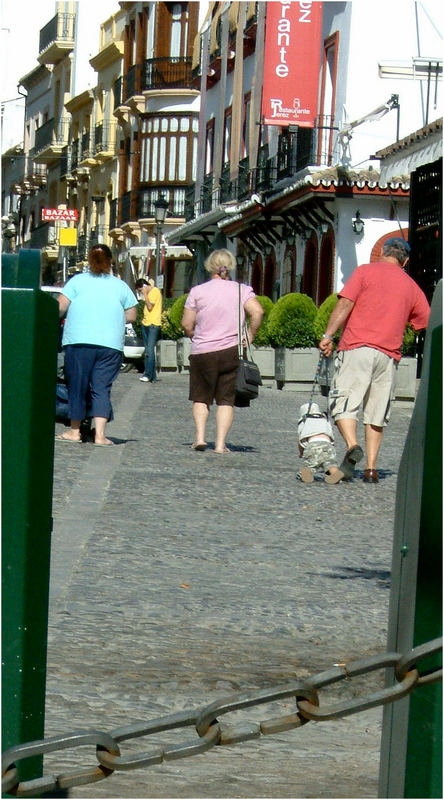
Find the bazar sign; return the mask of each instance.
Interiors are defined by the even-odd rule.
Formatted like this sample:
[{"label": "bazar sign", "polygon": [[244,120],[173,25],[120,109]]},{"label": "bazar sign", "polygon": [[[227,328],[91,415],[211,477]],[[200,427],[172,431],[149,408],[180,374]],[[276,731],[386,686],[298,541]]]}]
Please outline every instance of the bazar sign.
[{"label": "bazar sign", "polygon": [[42,208],[42,221],[78,221],[78,210],[74,209],[56,209]]},{"label": "bazar sign", "polygon": [[262,100],[262,114],[265,124],[285,125],[294,124],[307,127],[313,127],[317,112],[322,22],[322,2],[299,2],[295,0],[285,0],[281,2],[267,2],[263,93]]}]

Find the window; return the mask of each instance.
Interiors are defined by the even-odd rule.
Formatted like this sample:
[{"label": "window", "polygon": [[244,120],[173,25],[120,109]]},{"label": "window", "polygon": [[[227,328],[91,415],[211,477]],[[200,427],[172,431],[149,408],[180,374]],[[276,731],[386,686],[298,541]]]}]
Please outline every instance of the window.
[{"label": "window", "polygon": [[225,110],[223,141],[223,164],[229,163],[230,159],[231,137],[232,111],[231,107]]},{"label": "window", "polygon": [[320,121],[321,128],[318,143],[318,163],[322,163],[331,164],[332,158],[333,136],[333,130],[336,94],[337,68],[339,33],[337,32],[325,40],[322,67],[321,90]]},{"label": "window", "polygon": [[197,121],[188,116],[164,115],[160,118],[155,116],[143,118],[142,131],[140,169],[140,181],[147,183],[181,182],[188,183],[192,181],[192,174],[193,156],[197,134]]},{"label": "window", "polygon": [[180,58],[186,56],[187,51],[188,31],[188,4],[184,3],[173,3],[171,6],[171,27],[170,50],[170,57],[175,58]]},{"label": "window", "polygon": [[251,97],[251,93],[247,93],[244,98],[244,106],[243,125],[242,148],[242,153],[241,157],[244,158],[249,155],[249,133],[250,119]]},{"label": "window", "polygon": [[205,163],[205,174],[210,174],[213,170],[214,148],[214,126],[215,122],[214,118],[207,122],[206,136]]}]

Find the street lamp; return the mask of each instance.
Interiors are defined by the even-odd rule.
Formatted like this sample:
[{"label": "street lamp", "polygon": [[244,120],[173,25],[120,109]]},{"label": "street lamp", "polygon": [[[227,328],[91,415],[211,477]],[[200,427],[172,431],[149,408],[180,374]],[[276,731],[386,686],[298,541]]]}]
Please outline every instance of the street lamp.
[{"label": "street lamp", "polygon": [[156,228],[156,251],[155,274],[155,283],[157,287],[158,276],[160,271],[161,259],[161,241],[162,231],[166,216],[168,207],[168,203],[161,194],[154,204]]}]

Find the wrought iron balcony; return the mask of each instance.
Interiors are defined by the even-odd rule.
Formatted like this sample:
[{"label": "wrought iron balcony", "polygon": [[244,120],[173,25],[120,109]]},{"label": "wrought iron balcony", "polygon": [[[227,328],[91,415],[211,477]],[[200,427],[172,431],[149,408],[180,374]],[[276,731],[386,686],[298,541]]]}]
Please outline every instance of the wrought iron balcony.
[{"label": "wrought iron balcony", "polygon": [[39,61],[43,64],[55,64],[68,52],[74,48],[75,38],[75,14],[58,13],[40,30],[39,45]]},{"label": "wrought iron balcony", "polygon": [[30,233],[30,238],[26,241],[24,246],[35,249],[41,249],[50,245],[54,245],[56,236],[54,223],[45,222],[35,227]]},{"label": "wrought iron balcony", "polygon": [[71,172],[77,169],[79,161],[79,139],[77,139],[72,141],[71,146]]},{"label": "wrought iron balcony", "polygon": [[94,152],[95,156],[107,154],[111,155],[115,154],[116,148],[116,127],[115,123],[108,123],[100,122],[95,126],[94,135]]},{"label": "wrought iron balcony", "polygon": [[169,186],[141,189],[138,194],[137,215],[137,219],[155,218],[155,203],[162,194],[168,202],[168,215],[181,218],[185,217],[186,187],[178,186]]},{"label": "wrought iron balcony", "polygon": [[34,152],[36,156],[40,155],[42,151],[53,148],[57,149],[60,155],[62,147],[67,144],[69,128],[69,118],[62,117],[57,120],[53,118],[44,123],[41,127],[36,130],[35,137],[35,143]]},{"label": "wrought iron balcony", "polygon": [[90,231],[89,244],[89,249],[94,246],[101,243],[106,243],[108,232],[108,227],[104,226],[98,226]]},{"label": "wrought iron balcony", "polygon": [[118,206],[119,202],[118,198],[116,198],[111,200],[110,205],[109,228],[111,230],[118,228]]},{"label": "wrought iron balcony", "polygon": [[116,108],[133,96],[145,91],[157,89],[189,88],[192,82],[191,69],[191,58],[177,58],[165,57],[161,58],[147,59],[142,63],[131,66],[123,79],[118,79],[114,85],[114,104]]}]

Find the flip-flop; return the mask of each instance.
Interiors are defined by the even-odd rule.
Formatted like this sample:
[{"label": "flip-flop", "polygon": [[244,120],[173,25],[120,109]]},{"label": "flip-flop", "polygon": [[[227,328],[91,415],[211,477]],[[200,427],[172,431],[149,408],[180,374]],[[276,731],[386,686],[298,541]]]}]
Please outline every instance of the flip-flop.
[{"label": "flip-flop", "polygon": [[61,441],[66,443],[75,444],[81,444],[83,443],[81,439],[77,440],[71,439],[67,437],[63,436],[63,434],[59,434],[55,435],[55,441]]},{"label": "flip-flop", "polygon": [[191,445],[191,449],[194,451],[202,452],[206,450],[207,446],[207,444],[205,443],[194,443]]},{"label": "flip-flop", "polygon": [[93,445],[97,447],[108,447],[115,446],[115,444],[114,442],[104,443],[100,443],[92,442]]}]

